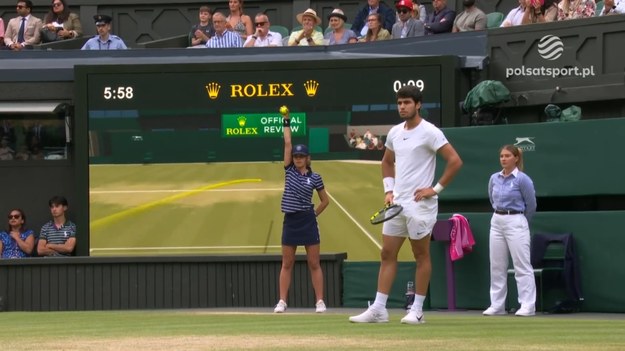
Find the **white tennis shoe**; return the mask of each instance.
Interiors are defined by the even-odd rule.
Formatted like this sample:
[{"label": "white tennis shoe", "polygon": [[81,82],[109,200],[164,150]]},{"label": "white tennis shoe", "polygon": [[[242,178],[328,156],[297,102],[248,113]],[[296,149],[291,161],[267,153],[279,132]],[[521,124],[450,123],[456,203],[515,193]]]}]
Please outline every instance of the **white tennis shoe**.
[{"label": "white tennis shoe", "polygon": [[286,311],[287,307],[287,305],[285,301],[281,299],[277,304],[274,309],[274,313],[283,313]]},{"label": "white tennis shoe", "polygon": [[535,315],[535,307],[533,306],[525,306],[523,304],[515,314],[516,316],[520,316],[524,317],[533,316]]},{"label": "white tennis shoe", "polygon": [[355,323],[385,323],[389,321],[388,317],[388,313],[386,309],[380,310],[374,309],[373,307],[369,307],[366,311],[356,316],[349,317],[349,321]]},{"label": "white tennis shoe", "polygon": [[316,306],[315,312],[318,313],[324,313],[326,310],[327,309],[325,304],[323,300],[319,300],[316,304],[315,306]]},{"label": "white tennis shoe", "polygon": [[485,316],[491,316],[502,315],[506,315],[507,313],[505,310],[501,309],[497,309],[491,306],[481,313]]},{"label": "white tennis shoe", "polygon": [[420,324],[425,323],[425,320],[424,315],[422,311],[412,311],[412,310],[408,312],[406,316],[401,319],[401,323],[404,324]]}]

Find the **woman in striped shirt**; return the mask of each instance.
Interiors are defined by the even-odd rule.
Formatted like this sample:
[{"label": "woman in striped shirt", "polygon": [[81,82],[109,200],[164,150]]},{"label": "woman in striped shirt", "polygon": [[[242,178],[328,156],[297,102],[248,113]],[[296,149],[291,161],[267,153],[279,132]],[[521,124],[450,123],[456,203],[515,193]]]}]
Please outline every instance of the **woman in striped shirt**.
[{"label": "woman in striped shirt", "polygon": [[[285,185],[281,203],[281,209],[284,215],[282,238],[282,264],[279,283],[280,299],[274,310],[275,314],[285,312],[287,305],[286,301],[291,280],[297,246],[301,245],[305,246],[308,264],[316,297],[316,313],[325,313],[326,307],[323,298],[323,273],[320,266],[320,239],[318,225],[316,217],[323,212],[329,203],[329,197],[325,189],[321,175],[312,171],[310,155],[306,146],[302,144],[293,147],[291,140],[290,117],[287,110],[283,115],[284,153]],[[316,208],[312,202],[313,190],[317,191],[320,201]]]}]

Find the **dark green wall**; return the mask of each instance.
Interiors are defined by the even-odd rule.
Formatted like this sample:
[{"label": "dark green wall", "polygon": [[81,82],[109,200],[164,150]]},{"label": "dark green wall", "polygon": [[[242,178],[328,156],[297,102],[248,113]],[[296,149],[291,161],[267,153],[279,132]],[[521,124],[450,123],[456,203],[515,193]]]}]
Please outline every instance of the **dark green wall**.
[{"label": "dark green wall", "polygon": [[[582,289],[585,300],[582,306],[582,311],[603,312],[625,312],[625,296],[622,292],[625,287],[625,270],[622,263],[622,248],[624,243],[625,225],[625,211],[606,211],[604,212],[538,212],[530,225],[532,233],[572,233],[576,241],[576,248],[580,264]],[[469,220],[476,243],[473,251],[455,263],[457,308],[483,309],[489,306],[489,273],[488,240],[491,213],[463,213]],[[433,270],[430,294],[432,308],[445,308],[447,303],[446,294],[444,255],[444,244],[440,242],[432,242],[432,254]],[[447,218],[452,214],[441,214],[439,218]]]},{"label": "dark green wall", "polygon": [[[454,128],[445,128],[443,132],[465,162],[452,184],[442,195],[441,200],[465,200],[488,199],[487,186],[490,175],[499,170],[499,149],[506,144],[515,144],[525,150],[523,154],[526,173],[532,178],[538,197],[550,197],[607,194],[625,194],[625,185],[622,175],[625,170],[625,164],[609,156],[621,148],[625,127],[625,118],[594,120],[560,123],[542,123]],[[436,170],[441,174],[445,166],[440,159]]]}]

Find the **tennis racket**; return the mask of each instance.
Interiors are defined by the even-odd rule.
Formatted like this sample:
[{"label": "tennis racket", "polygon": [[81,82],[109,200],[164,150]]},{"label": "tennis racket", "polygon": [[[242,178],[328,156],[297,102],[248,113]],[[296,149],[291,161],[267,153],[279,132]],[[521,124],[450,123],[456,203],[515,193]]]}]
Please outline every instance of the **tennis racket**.
[{"label": "tennis racket", "polygon": [[379,224],[389,220],[395,217],[400,214],[403,209],[402,205],[396,204],[388,204],[371,216],[370,221],[373,224]]}]

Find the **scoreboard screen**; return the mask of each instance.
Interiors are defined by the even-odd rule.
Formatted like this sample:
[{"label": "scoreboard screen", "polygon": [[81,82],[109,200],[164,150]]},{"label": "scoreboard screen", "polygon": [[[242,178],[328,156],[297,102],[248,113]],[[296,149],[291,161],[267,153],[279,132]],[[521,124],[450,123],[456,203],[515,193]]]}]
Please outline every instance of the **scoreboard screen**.
[{"label": "scoreboard screen", "polygon": [[[91,162],[134,163],[150,159],[156,162],[181,162],[206,161],[207,157],[227,161],[268,159],[266,150],[279,147],[282,134],[279,106],[287,105],[292,113],[294,138],[310,145],[312,153],[346,152],[354,149],[348,140],[350,131],[372,129],[379,136],[392,125],[400,122],[396,108],[396,91],[403,86],[413,85],[422,90],[424,96],[422,115],[437,126],[447,126],[454,121],[457,57],[443,56],[438,57],[406,57],[335,59],[310,61],[293,61],[173,64],[160,64],[76,66],[77,91],[85,100],[78,104],[77,115],[89,120]],[[252,151],[243,159],[237,157],[232,150],[239,146]],[[173,157],[184,149],[186,158]]]}]

